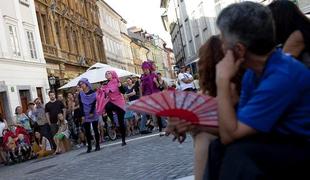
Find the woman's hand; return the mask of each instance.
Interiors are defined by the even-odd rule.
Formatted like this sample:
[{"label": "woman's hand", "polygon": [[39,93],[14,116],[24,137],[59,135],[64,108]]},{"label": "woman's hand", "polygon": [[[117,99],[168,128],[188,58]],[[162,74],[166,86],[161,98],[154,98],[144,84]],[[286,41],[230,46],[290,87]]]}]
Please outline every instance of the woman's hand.
[{"label": "woman's hand", "polygon": [[178,118],[168,118],[168,125],[165,131],[166,131],[166,135],[169,136],[171,133],[174,137],[173,141],[178,140],[179,143],[183,143],[185,141],[186,137],[186,132],[188,132],[191,128],[191,123],[184,120],[182,120]]}]

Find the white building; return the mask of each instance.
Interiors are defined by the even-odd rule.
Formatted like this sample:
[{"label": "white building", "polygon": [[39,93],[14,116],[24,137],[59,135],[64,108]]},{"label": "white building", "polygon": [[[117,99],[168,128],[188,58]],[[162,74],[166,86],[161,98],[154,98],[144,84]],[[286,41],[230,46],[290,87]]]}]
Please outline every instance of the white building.
[{"label": "white building", "polygon": [[6,119],[10,120],[15,112],[15,106],[22,105],[24,110],[26,110],[28,101],[30,101],[37,97],[41,97],[45,103],[47,100],[46,95],[49,87],[47,78],[46,65],[43,54],[39,31],[36,18],[34,0],[0,0],[1,5],[0,8],[0,83],[0,113],[4,114]]},{"label": "white building", "polygon": [[128,35],[126,25],[126,21],[111,7],[103,0],[99,0],[97,3],[99,10],[100,15],[99,18],[100,25],[103,32],[103,38],[106,54],[108,64],[115,67],[126,70],[133,70],[132,66],[133,62],[132,54],[130,46],[130,41],[128,44],[127,38],[124,36]]},{"label": "white building", "polygon": [[205,43],[210,36],[218,33],[215,23],[217,13],[216,8],[218,4],[222,5],[222,1],[214,0],[161,0],[161,7],[165,9],[165,11],[162,17],[164,25],[169,33],[171,34],[171,37],[176,60],[178,65],[185,64],[191,66],[194,73],[198,72],[197,71],[196,63],[198,60],[198,53],[199,49],[203,43]]}]

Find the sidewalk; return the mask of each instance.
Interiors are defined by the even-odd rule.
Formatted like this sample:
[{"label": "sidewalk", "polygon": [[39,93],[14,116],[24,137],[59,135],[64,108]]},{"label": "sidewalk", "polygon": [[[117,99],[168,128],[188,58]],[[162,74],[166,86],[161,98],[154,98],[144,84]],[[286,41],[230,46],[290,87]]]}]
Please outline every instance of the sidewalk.
[{"label": "sidewalk", "polygon": [[194,176],[189,176],[182,178],[176,180],[194,180]]}]

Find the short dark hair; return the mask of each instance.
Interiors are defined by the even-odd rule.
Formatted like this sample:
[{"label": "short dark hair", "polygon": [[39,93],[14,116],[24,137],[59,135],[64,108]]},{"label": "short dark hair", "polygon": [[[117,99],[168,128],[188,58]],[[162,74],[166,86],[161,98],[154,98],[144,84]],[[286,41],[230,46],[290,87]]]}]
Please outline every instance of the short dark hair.
[{"label": "short dark hair", "polygon": [[252,2],[244,2],[232,4],[222,10],[218,17],[217,21],[217,25],[221,32],[223,36],[230,44],[232,46],[239,42],[246,46],[248,50],[254,54],[259,55],[264,55],[270,52],[275,46],[275,36],[274,23],[271,12],[268,8],[260,4]]},{"label": "short dark hair", "polygon": [[53,92],[52,90],[48,92],[48,95],[52,94],[50,93],[56,94],[54,90]]},{"label": "short dark hair", "polygon": [[159,72],[156,74],[161,76],[163,75]]}]

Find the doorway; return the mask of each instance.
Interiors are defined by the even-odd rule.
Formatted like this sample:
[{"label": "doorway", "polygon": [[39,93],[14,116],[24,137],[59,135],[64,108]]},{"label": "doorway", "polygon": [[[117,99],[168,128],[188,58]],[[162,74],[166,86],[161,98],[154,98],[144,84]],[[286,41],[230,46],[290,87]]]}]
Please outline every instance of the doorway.
[{"label": "doorway", "polygon": [[26,113],[28,108],[28,103],[30,100],[31,95],[30,97],[30,91],[28,90],[19,90],[20,100],[23,111],[23,113]]},{"label": "doorway", "polygon": [[7,95],[6,92],[0,92],[0,113],[2,114],[2,118],[6,119],[9,118],[9,114],[8,110],[9,108],[9,104],[7,99]]},{"label": "doorway", "polygon": [[44,103],[44,101],[42,93],[42,87],[37,87],[36,89],[37,93],[37,97],[40,98],[40,99],[43,105]]}]

